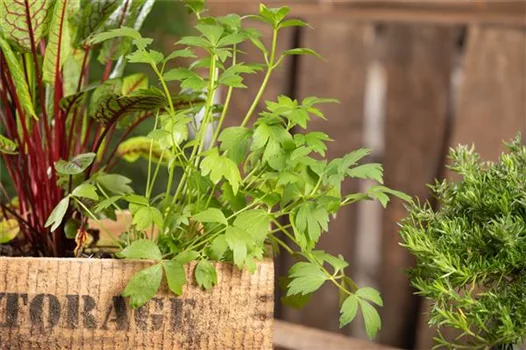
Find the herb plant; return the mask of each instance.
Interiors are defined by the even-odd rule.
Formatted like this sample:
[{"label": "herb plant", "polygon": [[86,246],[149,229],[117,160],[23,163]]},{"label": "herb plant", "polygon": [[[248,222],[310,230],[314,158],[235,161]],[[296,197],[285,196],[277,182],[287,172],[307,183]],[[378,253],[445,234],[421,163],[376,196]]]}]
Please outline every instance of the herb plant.
[{"label": "herb plant", "polygon": [[428,203],[410,205],[410,215],[401,224],[401,234],[403,243],[417,259],[417,266],[410,271],[412,282],[419,294],[433,301],[429,323],[439,327],[439,331],[447,328],[456,330],[457,338],[451,339],[439,332],[438,345],[453,348],[486,349],[510,349],[522,342],[526,334],[526,147],[518,138],[506,146],[510,152],[502,154],[497,163],[481,161],[480,156],[472,149],[461,147],[451,151],[450,156],[452,161],[451,170],[463,178],[458,182],[445,180],[429,187],[438,200],[439,208],[435,212]]},{"label": "herb plant", "polygon": [[[122,295],[131,297],[131,306],[139,307],[156,294],[164,274],[171,290],[178,296],[187,280],[183,266],[191,262],[196,264],[194,274],[198,285],[208,290],[218,281],[213,261],[231,262],[241,269],[256,270],[256,262],[270,253],[270,245],[273,252],[286,251],[301,260],[292,267],[284,284],[286,291],[285,302],[302,305],[326,282],[334,284],[340,292],[342,301],[340,323],[342,327],[352,321],[360,308],[370,337],[374,337],[380,327],[380,318],[373,304],[383,305],[379,292],[371,288],[359,288],[345,272],[348,263],[340,256],[334,256],[315,248],[320,235],[328,229],[328,220],[343,206],[365,199],[376,199],[386,206],[390,194],[406,199],[405,195],[382,186],[382,167],[378,164],[357,164],[370,152],[365,149],[356,150],[341,158],[329,160],[325,157],[329,136],[319,131],[305,131],[311,118],[325,118],[318,105],[338,101],[310,96],[300,101],[281,95],[274,101],[265,101],[265,111],[256,111],[272,74],[286,57],[292,55],[319,55],[309,48],[298,48],[278,53],[277,42],[282,28],[308,25],[301,20],[286,18],[288,7],[271,8],[261,5],[259,14],[243,17],[236,15],[215,18],[205,16],[203,2],[193,1],[187,4],[197,17],[196,35],[184,37],[176,44],[178,49],[167,56],[149,49],[151,39],[142,37],[136,30],[124,27],[95,35],[89,43],[96,44],[119,38],[128,38],[134,47],[126,60],[149,66],[158,78],[155,86],[149,87],[149,94],[166,100],[168,104],[155,107],[155,127],[148,135],[129,139],[119,146],[117,153],[130,161],[144,156],[149,162],[148,182],[145,195],[112,193],[109,197],[90,178],[87,186],[98,193],[91,199],[106,197],[94,206],[93,212],[86,210],[87,215],[94,216],[108,208],[120,209],[117,201],[126,200],[133,218],[121,242],[124,248],[118,255],[123,258],[156,260],[157,264],[135,274]],[[224,127],[234,89],[245,88],[243,76],[264,70],[264,78],[250,107],[238,126]],[[380,182],[365,193],[341,194],[341,182],[348,178],[371,179]],[[189,91],[203,95],[204,103],[192,105],[178,110],[171,91],[183,94]],[[251,43],[261,51],[262,64],[243,63],[243,52],[237,48],[244,42]],[[245,26],[248,21],[260,21],[272,27],[272,42],[270,47],[263,45],[258,30]],[[191,58],[193,62],[186,68],[166,69],[166,61],[177,57]],[[156,195],[151,192],[161,170],[167,172],[166,192]],[[225,104],[218,106],[213,102],[219,90],[225,91]],[[180,173],[176,188],[173,192],[171,185]]]}]

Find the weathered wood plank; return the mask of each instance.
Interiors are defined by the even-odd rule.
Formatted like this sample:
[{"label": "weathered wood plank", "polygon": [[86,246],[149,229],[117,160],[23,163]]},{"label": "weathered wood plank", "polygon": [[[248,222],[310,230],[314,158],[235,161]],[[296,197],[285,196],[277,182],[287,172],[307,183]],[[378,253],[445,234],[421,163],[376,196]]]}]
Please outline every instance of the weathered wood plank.
[{"label": "weathered wood plank", "polygon": [[[333,19],[359,20],[383,22],[428,23],[453,25],[458,24],[494,24],[518,26],[522,27],[526,26],[526,1],[494,1],[490,0],[478,1],[414,1],[397,0],[379,1],[374,0],[368,1],[359,0],[331,1],[320,0],[318,1],[297,1],[293,3],[289,1],[266,1],[267,6],[290,6],[292,10],[292,15],[300,17],[313,17],[324,18],[329,16]],[[253,1],[239,0],[235,1],[209,0],[209,8],[214,9],[219,8],[225,12],[257,13],[260,1]]]},{"label": "weathered wood plank", "polygon": [[[301,99],[312,95],[339,99],[342,103],[321,106],[328,120],[315,119],[309,123],[309,130],[325,131],[335,142],[329,143],[328,157],[338,157],[362,146],[362,134],[364,91],[369,42],[373,28],[369,25],[350,23],[344,20],[318,19],[311,21],[307,18],[316,30],[306,30],[302,32],[301,46],[315,49],[327,59],[328,64],[313,57],[301,57],[297,97]],[[337,291],[331,286],[327,285],[314,295],[310,304],[304,309],[299,311],[287,308],[283,310],[283,319],[334,332],[339,331],[338,318],[339,312]],[[335,254],[341,254],[351,261],[353,248],[353,235],[356,223],[356,207],[350,206],[340,210],[337,218],[330,223],[329,233],[321,238],[319,248]],[[345,182],[341,189],[345,192],[357,191],[358,182]]]},{"label": "weathered wood plank", "polygon": [[[385,169],[385,182],[387,186],[404,192],[425,201],[429,195],[425,185],[433,181],[442,165],[442,151],[444,147],[454,45],[454,37],[452,28],[433,26],[400,25],[394,24],[385,27],[385,52],[383,60],[387,75],[387,86],[385,128],[385,152],[383,161]],[[418,309],[418,300],[414,295],[404,271],[413,263],[408,251],[399,246],[399,239],[397,222],[407,215],[400,200],[393,200],[383,215],[383,231],[381,281],[381,290],[384,300],[384,306],[381,311],[383,326],[379,339],[383,343],[404,348],[412,348]]]},{"label": "weathered wood plank", "polygon": [[229,264],[215,263],[219,283],[210,291],[204,291],[197,286],[193,276],[195,262],[185,266],[188,282],[183,288],[182,297],[175,297],[164,282],[154,299],[138,309],[132,310],[125,299],[120,296],[126,284],[135,273],[151,265],[149,261],[129,261],[109,259],[4,258],[0,258],[0,318],[2,322],[0,329],[0,348],[16,350],[31,349],[88,349],[92,350],[115,349],[142,349],[146,350],[177,349],[272,349],[273,265],[271,259],[259,263],[255,274],[241,271]]},{"label": "weathered wood plank", "polygon": [[526,133],[526,31],[511,28],[484,26],[474,26],[469,28],[467,40],[467,48],[464,60],[464,78],[461,88],[454,134],[451,145],[474,143],[481,156],[489,160],[495,160],[504,148],[502,141],[508,141],[520,131]]},{"label": "weathered wood plank", "polygon": [[370,342],[352,338],[345,336],[302,326],[282,321],[274,320],[274,345],[289,350],[317,350],[321,349],[328,350],[396,350],[393,348]]}]

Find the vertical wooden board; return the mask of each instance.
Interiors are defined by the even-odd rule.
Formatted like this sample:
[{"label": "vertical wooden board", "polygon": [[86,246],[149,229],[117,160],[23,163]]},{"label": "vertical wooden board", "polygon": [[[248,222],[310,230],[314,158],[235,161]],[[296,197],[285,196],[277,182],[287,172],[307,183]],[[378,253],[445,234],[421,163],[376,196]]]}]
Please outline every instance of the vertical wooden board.
[{"label": "vertical wooden board", "polygon": [[[387,186],[419,198],[424,202],[429,195],[425,184],[433,182],[441,165],[446,126],[454,44],[453,29],[429,25],[416,25],[390,24],[385,27],[385,51],[382,58],[387,74],[387,86],[385,126],[385,152],[384,156],[385,182]],[[404,348],[411,348],[417,321],[418,300],[414,295],[404,270],[412,265],[412,258],[404,248],[400,247],[397,222],[405,216],[406,212],[401,201],[393,200],[388,206],[383,215],[383,230],[381,278],[380,284],[385,306],[381,310],[383,328],[379,336],[380,341],[387,344]]]},{"label": "vertical wooden board", "polygon": [[468,29],[467,48],[464,61],[464,79],[461,89],[454,135],[451,145],[464,144],[474,144],[482,157],[488,160],[496,160],[504,148],[502,141],[508,141],[520,131],[524,134],[526,130],[526,33],[523,28],[480,26],[473,26]]},{"label": "vertical wooden board", "polygon": [[[363,106],[366,70],[368,59],[369,40],[373,29],[370,24],[355,24],[345,20],[321,19],[310,21],[315,30],[305,29],[302,33],[301,46],[314,49],[326,58],[328,63],[312,57],[301,57],[297,84],[298,90],[297,97],[301,99],[310,96],[337,98],[342,103],[326,105],[321,107],[328,121],[315,118],[309,125],[309,131],[324,131],[335,141],[329,144],[328,157],[339,157],[362,146]],[[306,308],[300,311],[285,307],[282,316],[288,321],[335,332],[339,330],[338,320],[339,316],[338,293],[332,285],[327,285],[314,294],[312,300]],[[328,232],[320,240],[319,248],[334,254],[342,254],[346,259],[351,260],[353,235],[356,222],[356,207],[350,206],[341,209],[337,218],[330,223]],[[346,193],[358,191],[358,181],[344,183],[341,190]],[[294,261],[290,258],[288,262],[289,267]]]}]

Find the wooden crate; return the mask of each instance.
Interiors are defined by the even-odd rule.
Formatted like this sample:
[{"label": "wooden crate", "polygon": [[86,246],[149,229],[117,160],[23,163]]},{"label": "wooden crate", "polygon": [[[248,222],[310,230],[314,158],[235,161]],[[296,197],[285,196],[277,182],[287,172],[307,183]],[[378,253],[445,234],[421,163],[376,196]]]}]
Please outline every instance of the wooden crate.
[{"label": "wooden crate", "polygon": [[178,349],[261,349],[268,350],[272,348],[273,303],[273,264],[270,259],[258,264],[256,274],[241,271],[229,264],[216,264],[218,283],[211,291],[204,291],[197,287],[192,277],[195,264],[187,265],[186,270],[188,281],[181,297],[174,297],[164,283],[155,298],[140,308],[133,310],[129,308],[128,301],[120,296],[129,279],[138,271],[150,265],[151,262],[105,259],[4,258],[0,258],[0,349],[4,350],[115,349],[173,350]]}]

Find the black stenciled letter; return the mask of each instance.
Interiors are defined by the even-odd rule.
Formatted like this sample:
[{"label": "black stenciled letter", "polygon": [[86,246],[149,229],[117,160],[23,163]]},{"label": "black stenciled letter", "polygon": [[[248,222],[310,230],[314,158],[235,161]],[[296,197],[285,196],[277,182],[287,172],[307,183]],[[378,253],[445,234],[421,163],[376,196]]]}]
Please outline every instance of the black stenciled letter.
[{"label": "black stenciled letter", "polygon": [[[116,330],[120,330],[120,331],[129,329],[129,322],[126,303],[124,298],[119,296],[115,296],[117,297],[113,297],[113,304],[109,308],[106,314],[104,322],[101,328],[108,331],[108,322],[112,322],[116,323]],[[112,313],[115,313],[115,317],[110,320]]]},{"label": "black stenciled letter", "polygon": [[78,327],[79,309],[79,295],[66,295],[67,303],[66,308],[67,312],[66,319],[66,327],[71,329],[75,329]]},{"label": "black stenciled letter", "polygon": [[30,308],[30,317],[31,323],[35,326],[42,328],[44,327],[43,310],[44,306],[43,306],[45,298],[47,297],[49,305],[49,327],[52,328],[58,324],[60,318],[61,306],[59,301],[57,297],[53,295],[49,294],[37,294],[30,303],[29,310]]},{"label": "black stenciled letter", "polygon": [[82,311],[83,318],[83,322],[84,328],[90,329],[94,329],[97,328],[97,324],[96,319],[92,314],[91,312],[96,308],[96,303],[94,299],[90,296],[88,295],[84,295],[82,296],[83,302],[83,313]]},{"label": "black stenciled letter", "polygon": [[24,302],[24,305],[27,305],[28,299],[27,294],[9,293],[0,293],[0,302],[3,297],[7,295],[6,301],[5,314],[5,321],[0,323],[0,327],[7,328],[15,327],[18,325],[19,307],[19,298],[22,298]]},{"label": "black stenciled letter", "polygon": [[164,312],[163,314],[164,306],[164,300],[159,298],[154,298],[152,299],[155,309],[154,313],[151,314],[152,330],[156,331],[161,329],[163,325],[164,319]]}]

